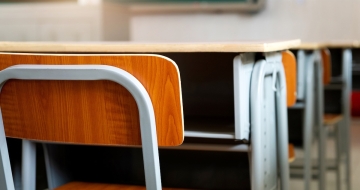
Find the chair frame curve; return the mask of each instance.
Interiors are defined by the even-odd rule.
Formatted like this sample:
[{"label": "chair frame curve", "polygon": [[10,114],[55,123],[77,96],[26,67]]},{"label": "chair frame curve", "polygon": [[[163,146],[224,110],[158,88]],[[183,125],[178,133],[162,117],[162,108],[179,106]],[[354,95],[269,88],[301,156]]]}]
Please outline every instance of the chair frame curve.
[{"label": "chair frame curve", "polygon": [[[160,170],[156,129],[155,116],[152,102],[148,93],[142,84],[131,74],[117,67],[104,65],[17,65],[6,68],[0,72],[0,89],[9,79],[30,80],[102,80],[109,80],[115,82],[124,87],[131,93],[134,98],[139,109],[139,114],[144,165],[146,184],[147,189],[154,190],[161,190],[161,185]],[[14,184],[11,171],[2,116],[0,115],[0,144],[0,170],[0,189],[14,190]]]}]

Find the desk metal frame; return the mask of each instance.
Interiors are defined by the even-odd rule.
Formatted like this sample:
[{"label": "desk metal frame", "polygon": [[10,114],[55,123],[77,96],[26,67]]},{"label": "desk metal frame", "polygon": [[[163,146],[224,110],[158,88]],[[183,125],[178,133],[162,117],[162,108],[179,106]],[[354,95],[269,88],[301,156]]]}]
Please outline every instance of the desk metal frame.
[{"label": "desk metal frame", "polygon": [[[235,109],[235,130],[240,130],[236,137],[242,140],[246,139],[251,141],[250,155],[251,171],[251,184],[253,190],[272,189],[277,188],[277,168],[272,164],[278,165],[280,172],[281,189],[289,189],[289,184],[288,141],[287,115],[286,98],[286,80],[281,58],[281,52],[265,53],[265,59],[260,59],[254,64],[255,54],[241,54],[234,59],[234,87]],[[246,115],[246,110],[250,110],[250,115]],[[247,136],[251,130],[250,138]],[[273,158],[277,158],[274,163]],[[248,90],[250,86],[250,93]]]},{"label": "desk metal frame", "polygon": [[185,136],[189,137],[212,138],[224,138],[238,140],[251,143],[249,145],[219,146],[215,146],[209,147],[205,144],[185,144],[174,149],[200,150],[229,151],[249,152],[251,179],[251,186],[253,190],[268,190],[279,189],[278,181],[280,178],[280,187],[284,190],[289,189],[289,174],[288,151],[288,128],[286,98],[286,81],[282,61],[281,52],[264,53],[262,58],[255,61],[255,53],[242,53],[235,57],[233,62],[234,90],[235,127],[233,135],[216,134],[212,133],[197,131],[186,131],[185,125]]},{"label": "desk metal frame", "polygon": [[345,85],[343,91],[343,103],[344,123],[344,127],[343,134],[341,135],[343,140],[342,141],[343,145],[342,146],[344,151],[343,153],[345,157],[346,173],[346,179],[347,189],[350,190],[352,189],[351,184],[351,152],[350,154],[351,137],[350,132],[351,134],[350,126],[351,128],[351,115],[350,111],[351,107],[350,103],[350,99],[352,88],[352,53],[351,49],[343,49],[342,51],[343,79],[344,83],[345,81]]},{"label": "desk metal frame", "polygon": [[[351,107],[350,103],[352,87],[352,50],[349,48],[342,48],[342,77],[341,75],[342,85],[341,89],[342,91],[342,113],[344,118],[341,124],[341,128],[337,130],[338,134],[339,141],[337,153],[338,158],[336,166],[337,170],[340,170],[341,162],[344,161],[345,165],[345,182],[347,190],[352,190],[351,183],[351,153],[350,149],[351,141],[351,115],[350,111]],[[341,189],[341,177],[339,174],[337,177],[337,189]]]}]

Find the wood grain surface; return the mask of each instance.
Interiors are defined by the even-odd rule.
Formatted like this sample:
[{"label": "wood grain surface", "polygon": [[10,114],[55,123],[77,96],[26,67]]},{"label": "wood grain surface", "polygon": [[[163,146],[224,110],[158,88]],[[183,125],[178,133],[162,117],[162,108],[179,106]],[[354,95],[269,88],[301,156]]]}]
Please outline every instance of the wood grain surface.
[{"label": "wood grain surface", "polygon": [[360,46],[360,40],[334,40],[330,41],[324,42],[321,44],[325,47],[330,48],[359,48]]},{"label": "wood grain surface", "polygon": [[296,63],[296,59],[294,55],[291,51],[283,51],[282,54],[282,60],[285,72],[286,77],[287,99],[287,106],[290,107],[296,103],[297,93],[296,88],[297,90],[297,83],[296,78],[297,80],[297,72],[296,67],[297,69]]},{"label": "wood grain surface", "polygon": [[331,55],[329,50],[327,49],[322,49],[321,52],[322,61],[323,65],[323,83],[324,85],[328,85],[331,81],[331,75],[332,77],[331,68]]},{"label": "wood grain surface", "polygon": [[298,46],[292,49],[305,50],[317,50],[322,48],[325,46],[320,42],[300,42],[302,43]]},{"label": "wood grain surface", "polygon": [[[8,137],[20,138],[44,141],[63,142],[78,144],[109,145],[141,145],[139,118],[137,105],[130,93],[123,87],[111,81],[30,81],[10,80],[4,85],[0,97],[0,102],[5,128],[5,132]],[[159,146],[169,146],[180,145],[184,139],[180,81],[177,66],[171,61],[163,57],[147,55],[61,55],[0,54],[0,66],[1,70],[13,65],[23,64],[52,65],[68,65],[91,64],[111,65],[122,69],[130,73],[140,81],[148,92],[153,104],[157,128],[158,142]]]},{"label": "wood grain surface", "polygon": [[301,42],[301,44],[294,48],[292,49],[294,49],[313,50],[325,48],[359,48],[360,46],[360,41],[358,40],[335,40],[331,41],[321,41],[305,42]]},{"label": "wood grain surface", "polygon": [[[56,190],[146,190],[146,187],[142,186],[127,185],[113,184],[92,183],[82,182],[72,182],[67,184],[66,184],[55,189]],[[181,190],[183,189],[173,188],[161,188],[164,190]]]},{"label": "wood grain surface", "polygon": [[249,41],[227,42],[223,42],[183,43],[148,43],[126,42],[66,42],[68,43],[62,42],[0,42],[0,52],[53,52],[74,53],[78,52],[95,53],[147,53],[162,52],[162,53],[169,52],[234,52],[238,53],[243,52],[269,52],[286,50],[297,46],[300,44],[300,40],[275,40],[271,41]]}]

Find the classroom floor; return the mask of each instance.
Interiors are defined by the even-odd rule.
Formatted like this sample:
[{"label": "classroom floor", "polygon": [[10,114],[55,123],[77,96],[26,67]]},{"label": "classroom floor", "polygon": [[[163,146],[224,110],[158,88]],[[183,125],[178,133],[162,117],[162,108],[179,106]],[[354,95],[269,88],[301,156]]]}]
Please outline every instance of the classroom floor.
[{"label": "classroom floor", "polygon": [[[352,179],[352,189],[356,189],[360,186],[360,182],[359,178],[360,174],[360,118],[353,118],[351,128],[351,157]],[[336,190],[336,176],[334,171],[327,171],[327,184],[326,190]],[[298,178],[291,178],[290,185],[290,190],[304,190],[304,184],[302,179]],[[333,158],[335,154],[333,149],[334,145],[334,141],[330,138],[327,143],[328,143],[327,149],[328,157]],[[311,189],[318,189],[318,184],[316,180],[312,180]],[[302,157],[303,151],[299,149],[296,149],[296,157]],[[315,159],[317,151],[317,146],[315,143],[313,146],[313,153]],[[342,172],[343,179],[344,181],[344,172]],[[346,188],[343,183],[342,189]]]}]

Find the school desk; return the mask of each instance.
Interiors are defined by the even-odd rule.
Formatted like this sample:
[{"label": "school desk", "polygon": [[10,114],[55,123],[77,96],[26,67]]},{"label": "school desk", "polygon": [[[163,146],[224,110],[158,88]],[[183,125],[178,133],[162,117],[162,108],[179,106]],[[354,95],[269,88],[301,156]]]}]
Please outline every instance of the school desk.
[{"label": "school desk", "polygon": [[[287,105],[287,90],[286,83],[287,77],[292,77],[291,73],[285,73],[282,58],[282,51],[299,45],[299,40],[286,41],[201,43],[136,43],[122,42],[100,43],[64,43],[42,42],[0,42],[1,62],[18,57],[48,55],[58,57],[65,57],[73,54],[87,56],[107,56],[117,54],[161,54],[175,61],[179,68],[182,85],[182,92],[185,128],[185,137],[204,139],[226,139],[241,142],[239,146],[224,146],[230,149],[234,148],[238,151],[250,151],[251,189],[272,189],[278,186],[278,178],[281,182],[280,187],[288,190],[289,184]],[[31,60],[23,59],[28,64],[36,64],[36,59]]]},{"label": "school desk", "polygon": [[[332,57],[332,72],[331,81],[329,85],[325,86],[325,112],[338,114],[341,113],[343,117],[343,121],[341,123],[341,128],[339,129],[340,135],[340,143],[339,148],[340,152],[338,152],[340,158],[340,162],[344,161],[345,165],[345,182],[347,190],[351,190],[351,166],[350,143],[351,131],[350,129],[351,125],[350,100],[352,88],[352,49],[360,48],[360,41],[352,40],[336,40],[327,42],[321,44],[330,50]],[[338,189],[341,189],[341,179],[340,175],[337,179],[338,183]],[[331,164],[330,169],[336,169],[337,164]],[[334,100],[340,100],[337,105],[334,105]]]},{"label": "school desk", "polygon": [[322,51],[325,51],[320,43],[303,43],[292,50],[297,53],[298,79],[297,104],[289,110],[289,114],[290,118],[297,118],[295,119],[289,119],[290,141],[295,141],[300,143],[304,149],[304,159],[298,159],[292,164],[292,168],[302,168],[300,177],[304,177],[304,189],[309,190],[312,177],[312,166],[314,161],[312,161],[312,147],[314,136],[315,127],[319,134],[317,139],[319,144],[318,159],[319,167],[318,169],[319,189],[326,189],[325,185],[326,179],[326,134],[327,130],[323,127],[324,120],[323,122],[324,113],[323,109],[324,105],[323,89],[324,77],[324,60],[322,56]]}]

